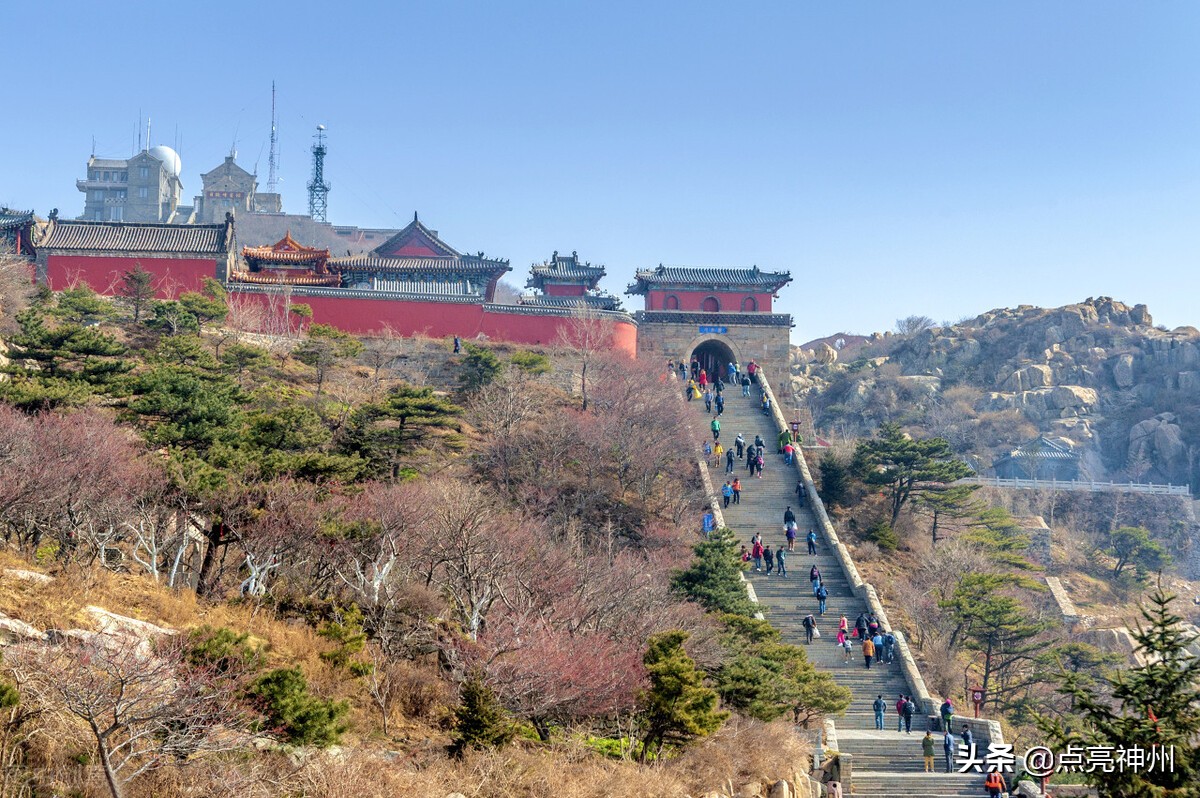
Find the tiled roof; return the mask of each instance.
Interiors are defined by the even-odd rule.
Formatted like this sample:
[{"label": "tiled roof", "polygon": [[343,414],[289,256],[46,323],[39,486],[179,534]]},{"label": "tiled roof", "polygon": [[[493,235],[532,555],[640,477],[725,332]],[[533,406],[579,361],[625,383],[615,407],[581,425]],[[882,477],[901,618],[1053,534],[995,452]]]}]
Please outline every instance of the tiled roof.
[{"label": "tiled roof", "polygon": [[440,282],[423,280],[387,279],[379,279],[372,290],[435,296],[483,297],[486,286],[478,285],[466,280],[449,282]]},{"label": "tiled roof", "polygon": [[594,266],[589,263],[583,263],[579,261],[577,253],[573,252],[570,256],[561,256],[555,251],[551,260],[542,264],[535,264],[530,268],[534,277],[530,282],[539,277],[566,280],[580,280],[597,281],[605,275],[605,268],[601,265]]},{"label": "tiled roof", "polygon": [[325,286],[339,286],[341,279],[339,275],[316,275],[311,273],[296,275],[274,275],[243,271],[235,271],[230,274],[230,281],[270,285],[302,285]]},{"label": "tiled roof", "polygon": [[89,160],[89,166],[103,169],[124,168],[128,166],[128,160],[116,159],[96,158],[94,157]]},{"label": "tiled roof", "polygon": [[6,208],[0,208],[0,230],[22,227],[32,223],[34,219],[34,215],[33,211],[18,211]]},{"label": "tiled roof", "polygon": [[1043,435],[1016,448],[996,462],[1002,462],[1007,459],[1026,458],[1033,458],[1045,460],[1075,460],[1080,458],[1079,453],[1073,450],[1073,444],[1061,438],[1056,440]]},{"label": "tiled roof", "polygon": [[227,253],[226,227],[224,223],[208,225],[184,225],[75,221],[54,221],[48,225],[43,238],[38,245],[41,250],[64,251],[159,252],[177,254],[197,254],[214,255]]},{"label": "tiled roof", "polygon": [[330,269],[336,271],[361,270],[373,270],[395,272],[453,274],[454,273],[499,275],[512,269],[506,262],[468,257],[423,258],[419,257],[383,257],[368,253],[331,259],[328,264]]},{"label": "tiled roof", "polygon": [[323,259],[327,259],[330,255],[330,250],[307,247],[300,244],[292,238],[289,231],[284,238],[269,246],[249,247],[243,247],[242,257],[281,263],[297,263]]},{"label": "tiled roof", "polygon": [[626,294],[643,294],[652,286],[693,286],[712,289],[750,287],[775,291],[793,280],[789,272],[770,272],[759,270],[757,266],[750,268],[668,267],[660,265],[655,269],[638,270],[635,274],[637,282],[628,287]]},{"label": "tiled roof", "polygon": [[459,257],[460,253],[439,238],[436,231],[431,230],[418,220],[414,215],[414,220],[393,236],[375,248],[374,253],[380,253],[384,255],[415,240],[419,242],[442,257]]},{"label": "tiled roof", "polygon": [[566,297],[539,295],[526,295],[518,298],[518,304],[526,306],[569,308],[583,307],[607,310],[619,309],[619,301],[615,296],[586,294],[581,296],[574,296]]}]

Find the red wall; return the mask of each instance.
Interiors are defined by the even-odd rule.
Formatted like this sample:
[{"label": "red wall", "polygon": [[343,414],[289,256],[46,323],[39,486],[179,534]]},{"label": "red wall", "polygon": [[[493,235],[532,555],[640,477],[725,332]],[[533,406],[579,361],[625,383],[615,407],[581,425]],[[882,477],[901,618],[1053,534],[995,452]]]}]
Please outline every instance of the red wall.
[{"label": "red wall", "polygon": [[[306,296],[294,295],[293,302],[307,304],[313,308],[313,323],[327,324],[352,333],[363,335],[376,334],[388,329],[400,336],[422,334],[432,337],[448,337],[457,335],[468,341],[483,332],[490,339],[523,344],[554,344],[560,327],[572,321],[568,316],[543,316],[504,312],[496,309],[484,309],[483,305],[433,302],[413,302],[351,297]],[[636,355],[637,327],[631,322],[615,322],[615,348],[631,357]],[[246,299],[267,298],[263,294],[245,293]]]},{"label": "red wall", "polygon": [[212,259],[195,259],[106,257],[89,255],[68,256],[64,255],[50,255],[47,259],[47,280],[51,289],[61,291],[81,282],[85,283],[101,294],[114,294],[120,285],[124,275],[138,265],[155,276],[155,287],[159,298],[173,298],[184,292],[202,290],[204,278],[216,276],[216,261]]},{"label": "red wall", "polygon": [[[485,308],[480,304],[413,302],[364,298],[294,295],[293,302],[312,306],[314,322],[328,324],[351,333],[369,335],[389,328],[399,335],[424,334],[433,337],[459,336],[469,340],[482,332],[492,339],[524,344],[554,344],[560,327],[572,321],[569,316],[533,315]],[[132,258],[52,255],[47,258],[47,279],[52,290],[62,290],[82,281],[103,295],[115,293],[124,275],[138,263],[157,278],[155,284],[159,298],[172,298],[185,291],[201,290],[203,278],[216,276],[216,262],[209,259]],[[631,322],[615,322],[615,349],[636,357],[637,327]],[[266,298],[264,294],[246,293],[245,298]]]},{"label": "red wall", "polygon": [[770,312],[773,295],[769,293],[724,293],[720,292],[662,291],[655,290],[647,293],[645,310],[652,311],[665,310],[665,300],[667,296],[676,296],[679,301],[679,311],[700,311],[703,300],[711,295],[720,301],[720,312],[741,312],[742,302],[745,297],[753,296],[758,302],[757,312]]}]

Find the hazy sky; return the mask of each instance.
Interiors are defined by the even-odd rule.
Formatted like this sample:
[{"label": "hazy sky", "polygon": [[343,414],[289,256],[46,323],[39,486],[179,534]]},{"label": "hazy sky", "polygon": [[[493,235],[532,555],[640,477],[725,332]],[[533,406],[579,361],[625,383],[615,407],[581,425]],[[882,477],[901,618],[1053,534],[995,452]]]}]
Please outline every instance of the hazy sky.
[{"label": "hazy sky", "polygon": [[1200,219],[1200,2],[1126,2],[576,3],[278,3],[273,11],[250,3],[24,3],[5,8],[6,120],[0,136],[0,203],[76,216],[84,198],[75,188],[95,138],[97,155],[129,156],[139,116],[153,118],[153,143],[180,144],[187,200],[201,189],[199,177],[235,146],[240,163],[266,179],[271,80],[278,83],[284,210],[304,212],[312,130],[328,125],[329,219],[346,225],[403,226],[414,212],[458,249],[512,259],[514,282],[555,249],[608,265],[607,289],[621,294],[638,267],[666,264],[751,266],[792,271],[779,305],[796,316],[795,342],[838,331],[871,332],[914,312],[945,321],[1019,303],[1057,305],[1101,295],[1148,304],[1158,323],[1200,325]]}]

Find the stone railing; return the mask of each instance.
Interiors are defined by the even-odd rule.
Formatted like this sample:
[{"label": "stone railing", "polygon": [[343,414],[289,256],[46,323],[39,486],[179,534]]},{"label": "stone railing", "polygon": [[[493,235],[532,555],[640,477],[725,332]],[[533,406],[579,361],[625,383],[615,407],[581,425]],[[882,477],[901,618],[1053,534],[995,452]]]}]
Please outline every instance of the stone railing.
[{"label": "stone railing", "polygon": [[[891,630],[896,638],[901,670],[920,709],[929,719],[931,728],[940,726],[939,706],[941,702],[935,700],[929,692],[904,634],[892,625],[874,587],[863,580],[846,546],[841,542],[815,487],[806,459],[801,449],[793,460],[805,489],[810,506],[829,545],[845,574],[855,594],[866,601],[871,612],[875,614],[883,628]],[[1003,744],[1003,733],[997,721],[964,717],[956,714],[954,723],[967,725],[976,739]],[[766,376],[760,366],[757,373],[758,383],[764,393],[770,397],[773,419],[778,433],[791,429],[783,414]]]}]

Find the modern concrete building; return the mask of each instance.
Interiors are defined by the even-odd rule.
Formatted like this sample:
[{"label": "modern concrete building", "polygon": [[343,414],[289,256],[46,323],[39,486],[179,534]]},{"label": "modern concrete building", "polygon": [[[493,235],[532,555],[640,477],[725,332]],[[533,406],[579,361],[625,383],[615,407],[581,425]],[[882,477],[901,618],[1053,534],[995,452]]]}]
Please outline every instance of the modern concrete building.
[{"label": "modern concrete building", "polygon": [[280,194],[259,193],[256,175],[239,166],[235,160],[236,154],[227,155],[222,164],[202,175],[202,194],[195,199],[196,223],[207,224],[217,223],[223,220],[226,212],[233,212],[239,218],[248,213],[280,213],[282,209]]},{"label": "modern concrete building", "polygon": [[192,207],[179,205],[184,190],[180,179],[181,163],[179,156],[169,147],[160,145],[141,152],[129,159],[105,159],[91,156],[88,161],[86,178],[77,181],[77,189],[85,194],[85,207],[80,219],[94,221],[186,223],[191,221]]}]

